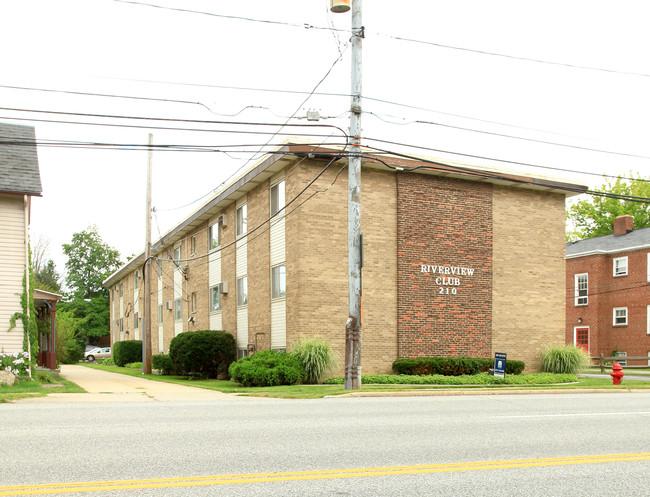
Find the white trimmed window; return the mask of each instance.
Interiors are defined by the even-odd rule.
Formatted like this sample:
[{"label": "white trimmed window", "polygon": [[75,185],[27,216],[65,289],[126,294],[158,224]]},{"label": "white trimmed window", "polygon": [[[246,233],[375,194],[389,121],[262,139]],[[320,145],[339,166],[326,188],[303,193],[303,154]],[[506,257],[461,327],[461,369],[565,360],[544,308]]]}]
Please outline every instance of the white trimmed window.
[{"label": "white trimmed window", "polygon": [[628,307],[614,307],[613,310],[613,326],[626,326],[628,323]]},{"label": "white trimmed window", "polygon": [[120,283],[119,286],[119,297],[120,299],[123,298],[123,283]]},{"label": "white trimmed window", "polygon": [[162,304],[159,304],[158,307],[158,323],[159,325],[163,323],[163,308]]},{"label": "white trimmed window", "polygon": [[588,273],[584,273],[580,274],[575,274],[575,306],[579,306],[588,305]]},{"label": "white trimmed window", "polygon": [[236,237],[244,236],[247,232],[247,204],[245,204],[236,209]]},{"label": "white trimmed window", "polygon": [[157,270],[158,278],[161,279],[162,277],[162,261],[163,260],[159,259],[157,261]]},{"label": "white trimmed window", "polygon": [[192,312],[192,313],[196,313],[197,311],[197,294],[198,293],[194,292],[191,294]]},{"label": "white trimmed window", "polygon": [[217,248],[220,244],[220,232],[218,223],[215,223],[209,227],[208,235],[209,243],[208,249],[209,251]]},{"label": "white trimmed window", "polygon": [[182,300],[181,298],[177,298],[174,302],[174,308],[175,320],[179,322],[182,318]]},{"label": "white trimmed window", "polygon": [[271,298],[274,299],[282,298],[286,297],[286,265],[282,264],[271,268]]},{"label": "white trimmed window", "polygon": [[134,317],[134,329],[139,329],[139,313],[137,312],[135,312]]},{"label": "white trimmed window", "polygon": [[190,241],[191,251],[191,255],[195,255],[196,253],[196,236],[192,236]]},{"label": "white trimmed window", "polygon": [[272,186],[270,190],[271,211],[270,213],[272,217],[282,210],[285,206],[285,181],[283,180],[278,183]]},{"label": "white trimmed window", "polygon": [[244,306],[248,304],[247,278],[247,276],[243,276],[245,277],[238,278],[236,283],[237,287],[237,306],[240,307]]},{"label": "white trimmed window", "polygon": [[176,263],[180,262],[181,258],[181,245],[176,245],[178,246],[174,247],[174,254],[173,256],[175,262],[176,260]]},{"label": "white trimmed window", "polygon": [[210,288],[210,312],[216,312],[221,310],[221,297],[219,285],[217,285]]},{"label": "white trimmed window", "polygon": [[628,275],[628,258],[626,255],[625,257],[613,258],[613,276],[623,276]]},{"label": "white trimmed window", "polygon": [[139,271],[135,271],[134,276],[134,289],[138,289],[138,283],[139,275]]}]

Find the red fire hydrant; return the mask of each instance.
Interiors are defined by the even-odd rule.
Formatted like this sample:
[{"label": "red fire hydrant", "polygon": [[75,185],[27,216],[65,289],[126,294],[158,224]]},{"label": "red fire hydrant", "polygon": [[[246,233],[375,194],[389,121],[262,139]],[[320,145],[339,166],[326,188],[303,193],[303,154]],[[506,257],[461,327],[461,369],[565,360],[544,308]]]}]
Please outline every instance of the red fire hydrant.
[{"label": "red fire hydrant", "polygon": [[621,385],[621,381],[624,375],[622,365],[621,367],[620,363],[616,362],[613,366],[610,375],[613,379],[613,385]]}]

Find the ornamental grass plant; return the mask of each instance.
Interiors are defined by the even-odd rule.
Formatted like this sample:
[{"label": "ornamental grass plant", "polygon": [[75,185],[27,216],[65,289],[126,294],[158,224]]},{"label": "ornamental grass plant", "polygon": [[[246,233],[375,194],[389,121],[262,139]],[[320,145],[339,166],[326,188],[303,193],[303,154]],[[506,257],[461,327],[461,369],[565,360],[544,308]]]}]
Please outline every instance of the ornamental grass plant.
[{"label": "ornamental grass plant", "polygon": [[552,346],[546,345],[541,354],[541,366],[543,371],[551,373],[562,374],[577,374],[590,365],[590,359],[588,353],[581,348],[574,345]]},{"label": "ornamental grass plant", "polygon": [[320,338],[310,338],[300,340],[295,344],[291,353],[300,359],[304,367],[306,376],[306,383],[311,384],[320,384],[327,373],[331,372],[337,365],[338,359],[337,355],[328,341]]}]

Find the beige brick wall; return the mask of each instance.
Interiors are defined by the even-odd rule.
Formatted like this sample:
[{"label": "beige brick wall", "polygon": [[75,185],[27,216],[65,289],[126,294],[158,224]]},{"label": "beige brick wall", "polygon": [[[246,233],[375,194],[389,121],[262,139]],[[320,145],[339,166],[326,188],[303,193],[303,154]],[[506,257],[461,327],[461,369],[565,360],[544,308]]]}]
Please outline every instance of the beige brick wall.
[{"label": "beige brick wall", "polygon": [[222,330],[232,334],[236,339],[237,333],[236,310],[236,276],[235,267],[236,258],[234,241],[235,242],[236,225],[235,204],[233,203],[224,210],[224,214],[227,216],[228,222],[227,226],[221,230],[221,246],[224,247],[231,245],[222,250],[222,281],[228,283],[229,287],[229,293],[222,295]]},{"label": "beige brick wall", "polygon": [[[248,306],[248,321],[249,343],[256,344],[256,351],[270,349],[271,312],[270,287],[270,240],[269,223],[267,222],[248,238],[247,258],[249,299]],[[247,194],[247,204],[248,226],[249,231],[263,223],[269,218],[270,213],[269,182],[265,181]]]},{"label": "beige brick wall", "polygon": [[493,200],[493,352],[503,352],[508,354],[508,358],[526,361],[526,372],[539,371],[539,355],[544,345],[564,343],[565,315],[565,226],[564,222],[565,196],[558,194],[495,186]]},{"label": "beige brick wall", "polygon": [[[323,337],[331,342],[339,356],[338,370],[333,374],[343,375],[345,343],[345,325],[348,315],[347,232],[347,176],[344,170],[334,184],[325,192],[319,193],[286,218],[287,266],[287,339],[289,351],[297,339],[308,337]],[[362,369],[364,374],[388,372],[397,353],[396,229],[396,190],[394,173],[364,170],[362,176],[362,231],[364,235],[363,312]],[[292,199],[326,164],[305,161],[286,171],[287,199]],[[306,192],[305,197],[332,184],[341,165],[334,165]]]},{"label": "beige brick wall", "polygon": [[[184,331],[209,330],[209,267],[207,254],[208,250],[208,223],[206,222],[199,226],[184,239],[186,250],[185,256],[187,259],[196,259],[182,263],[185,266],[189,266],[189,278],[184,281],[184,297],[188,299],[185,309],[187,309],[187,316],[184,312]],[[197,308],[196,313],[192,311],[192,293],[196,293],[197,301]],[[196,253],[191,253],[191,242],[193,236],[196,241]],[[197,320],[193,323],[188,323],[189,317],[193,317]],[[196,258],[201,256],[205,257],[198,259]]]}]

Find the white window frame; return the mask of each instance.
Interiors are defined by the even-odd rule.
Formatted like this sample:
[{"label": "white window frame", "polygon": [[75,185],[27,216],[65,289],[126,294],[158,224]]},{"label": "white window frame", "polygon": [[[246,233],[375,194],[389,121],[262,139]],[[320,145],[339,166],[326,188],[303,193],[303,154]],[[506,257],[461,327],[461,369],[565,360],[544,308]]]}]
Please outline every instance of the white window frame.
[{"label": "white window frame", "polygon": [[138,283],[139,275],[139,271],[135,271],[134,274],[134,289],[138,289]]},{"label": "white window frame", "polygon": [[210,288],[210,313],[221,312],[221,298],[220,289],[219,285],[215,285]]},{"label": "white window frame", "polygon": [[[613,258],[613,277],[624,276],[628,276],[628,256]],[[619,264],[624,261],[624,272],[622,269],[622,264]]]},{"label": "white window frame", "polygon": [[[575,285],[575,298],[574,300],[575,306],[584,306],[588,305],[588,273],[581,273],[575,275],[574,279]],[[582,290],[580,279],[584,277],[585,281],[584,284],[585,288]],[[580,291],[584,290],[584,295],[580,295]]]},{"label": "white window frame", "polygon": [[270,187],[270,215],[274,216],[279,213],[282,212],[286,204],[285,193],[285,181],[281,180]]},{"label": "white window frame", "polygon": [[220,226],[218,222],[216,222],[209,226],[208,235],[208,251],[212,251],[220,246],[220,232],[219,228]]},{"label": "white window frame", "polygon": [[119,286],[119,298],[122,299],[123,297],[123,283],[120,283]]},{"label": "white window frame", "polygon": [[236,287],[237,299],[237,307],[242,307],[247,306],[248,302],[247,276],[243,276],[237,279]]},{"label": "white window frame", "polygon": [[236,209],[236,237],[241,237],[246,235],[247,231],[247,204],[244,203]]},{"label": "white window frame", "polygon": [[134,329],[139,329],[139,314],[140,313],[136,312],[134,314]]},{"label": "white window frame", "polygon": [[197,311],[197,293],[195,292],[194,291],[191,295],[191,301],[192,309],[192,313],[196,313]]},{"label": "white window frame", "polygon": [[174,300],[174,317],[175,321],[181,321],[182,319],[182,298],[178,298]]},{"label": "white window frame", "polygon": [[195,255],[196,253],[196,236],[191,236],[190,243],[190,247],[191,255]]},{"label": "white window frame", "polygon": [[178,245],[173,248],[173,258],[174,260],[177,264],[180,263],[181,257],[181,244]]},{"label": "white window frame", "polygon": [[[613,310],[613,326],[627,326],[628,324],[628,308],[626,307],[614,307]],[[624,316],[620,316],[624,318],[625,322],[623,322],[617,323],[617,311],[624,311]]]},{"label": "white window frame", "polygon": [[158,306],[158,321],[159,327],[163,322],[163,306],[164,305],[160,304]]},{"label": "white window frame", "polygon": [[271,270],[271,299],[273,300],[286,298],[286,264],[283,263],[272,267]]}]

